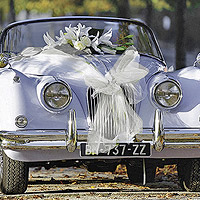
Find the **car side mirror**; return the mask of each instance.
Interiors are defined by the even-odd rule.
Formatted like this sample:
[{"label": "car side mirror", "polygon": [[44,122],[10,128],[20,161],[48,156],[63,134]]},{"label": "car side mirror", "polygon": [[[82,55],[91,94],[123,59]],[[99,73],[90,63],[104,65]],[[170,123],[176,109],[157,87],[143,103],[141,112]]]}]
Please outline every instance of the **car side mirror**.
[{"label": "car side mirror", "polygon": [[199,52],[193,65],[193,66],[200,67],[200,54]]},{"label": "car side mirror", "polygon": [[0,53],[0,68],[4,68],[8,63],[8,55],[3,53]]}]

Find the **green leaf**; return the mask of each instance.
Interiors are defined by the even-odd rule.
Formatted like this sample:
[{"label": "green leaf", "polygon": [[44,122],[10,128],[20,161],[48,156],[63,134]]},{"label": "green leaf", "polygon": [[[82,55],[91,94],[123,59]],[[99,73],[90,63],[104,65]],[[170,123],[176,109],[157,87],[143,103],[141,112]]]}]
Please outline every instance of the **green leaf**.
[{"label": "green leaf", "polygon": [[125,37],[123,38],[132,38],[133,36],[134,35],[129,35]]},{"label": "green leaf", "polygon": [[130,46],[135,44],[133,43],[125,43],[125,45],[129,45]]},{"label": "green leaf", "polygon": [[116,50],[125,50],[127,48],[122,46],[120,47],[116,47]]},{"label": "green leaf", "polygon": [[72,40],[67,39],[67,43],[71,45],[73,47],[74,46]]},{"label": "green leaf", "polygon": [[117,42],[121,41],[125,39],[132,39],[134,35],[129,35],[127,36],[126,36],[122,38],[117,40]]}]

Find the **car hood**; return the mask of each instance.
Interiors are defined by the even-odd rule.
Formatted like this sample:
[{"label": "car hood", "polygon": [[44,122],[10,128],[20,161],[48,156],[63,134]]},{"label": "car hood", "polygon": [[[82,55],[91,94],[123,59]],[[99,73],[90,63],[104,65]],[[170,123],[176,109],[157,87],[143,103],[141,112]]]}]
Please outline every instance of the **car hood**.
[{"label": "car hood", "polygon": [[[106,73],[112,68],[120,56],[119,54],[113,55],[107,55],[109,54],[101,55],[94,55],[96,56],[88,55],[81,55],[75,56],[54,48],[42,51],[35,55],[21,56],[16,57],[15,59],[11,60],[10,64],[13,69],[19,71],[24,74],[28,75],[47,76],[52,76],[63,81],[67,82],[70,86],[73,92],[77,95],[79,99],[85,99],[88,87],[86,84],[87,80],[85,78],[84,74],[87,75],[88,81],[98,85],[102,83],[103,78]],[[140,60],[137,61],[142,65],[149,69],[149,72],[146,77],[140,80],[143,89],[145,87],[145,82],[154,74],[160,70],[163,70],[163,65],[159,61],[148,56],[140,56]],[[81,106],[84,107],[84,111],[87,106],[86,104]],[[95,73],[95,79],[93,76]],[[84,100],[79,102],[85,102]]]},{"label": "car hood", "polygon": [[[29,56],[31,55],[25,56],[18,56],[11,60],[10,63],[12,68],[17,70],[25,74],[31,74],[36,75],[60,77],[78,81],[83,80],[82,71],[86,69],[88,64],[93,65],[93,67],[98,69],[104,76],[114,65],[120,56],[119,54],[113,55],[102,55],[88,56],[84,55],[74,56],[57,49],[49,49],[41,52],[35,55]],[[140,56],[140,64],[144,66],[149,69],[148,77],[155,73],[163,69],[163,65],[157,60],[147,56]]]},{"label": "car hood", "polygon": [[14,59],[10,62],[12,68],[26,74],[32,74],[37,75],[52,76],[61,77],[59,76],[75,79],[80,79],[84,76],[81,76],[81,71],[85,69],[90,62],[92,64],[103,74],[111,68],[116,61],[119,56],[117,55],[104,57],[104,59],[102,56],[88,57],[87,58],[83,55],[78,56],[74,55],[67,54],[59,50],[55,49],[51,49],[43,51],[42,52],[36,55],[32,56],[19,56]]},{"label": "car hood", "polygon": [[92,57],[87,57],[87,59],[82,55],[77,56],[64,53],[65,52],[55,49],[51,49],[40,52],[39,54],[32,56],[19,56],[15,58],[10,61],[11,68],[24,74],[29,77],[33,76],[37,76],[39,80],[44,80],[50,76],[58,80],[61,80],[68,83],[73,92],[73,94],[77,96],[84,111],[88,110],[87,109],[86,99],[86,95],[88,88],[85,82],[84,78],[83,73],[92,73],[89,69],[93,70],[97,70],[104,75],[115,63],[119,56],[117,55],[104,56],[100,55],[96,58]]}]

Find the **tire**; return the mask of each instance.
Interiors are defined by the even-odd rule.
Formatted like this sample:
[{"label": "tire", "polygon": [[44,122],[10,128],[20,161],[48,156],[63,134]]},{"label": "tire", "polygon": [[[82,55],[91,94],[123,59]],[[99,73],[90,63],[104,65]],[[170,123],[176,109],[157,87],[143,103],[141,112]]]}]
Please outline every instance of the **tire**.
[{"label": "tire", "polygon": [[[143,184],[143,160],[141,159],[135,159],[130,161],[126,164],[127,172],[129,179],[132,184]],[[156,169],[156,165],[153,164],[148,162],[145,162],[146,178],[146,183],[154,182]]]},{"label": "tire", "polygon": [[180,185],[181,186],[183,190],[195,192],[199,192],[200,190],[200,160],[198,159],[186,159],[188,160],[183,160],[178,163],[177,166],[178,173]]},{"label": "tire", "polygon": [[28,175],[29,169],[26,163],[19,161],[13,160],[10,158],[2,151],[2,161],[4,162],[1,162],[0,181],[0,188],[2,193],[7,194],[20,194],[25,192],[27,188],[28,182]]}]

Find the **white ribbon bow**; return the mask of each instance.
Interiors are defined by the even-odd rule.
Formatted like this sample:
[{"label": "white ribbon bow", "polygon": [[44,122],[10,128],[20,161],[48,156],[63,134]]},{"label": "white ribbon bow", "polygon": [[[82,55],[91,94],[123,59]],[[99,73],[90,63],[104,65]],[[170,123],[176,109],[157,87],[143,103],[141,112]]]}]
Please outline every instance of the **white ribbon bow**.
[{"label": "white ribbon bow", "polygon": [[[88,143],[91,148],[90,151],[97,154],[99,153],[108,151],[106,143],[111,144],[110,148],[113,148],[116,143],[125,142],[129,142],[133,139],[134,135],[142,131],[142,121],[138,115],[135,112],[127,100],[135,98],[133,92],[137,89],[133,86],[141,79],[147,75],[148,71],[149,70],[139,64],[139,56],[138,52],[133,49],[126,51],[118,60],[112,69],[104,76],[95,68],[89,73],[84,73],[84,79],[87,86],[91,87],[95,90],[95,94],[98,94],[98,103],[96,112],[93,120],[91,126],[91,130],[88,136]],[[125,86],[129,88],[128,90],[123,90],[122,87]]]}]

